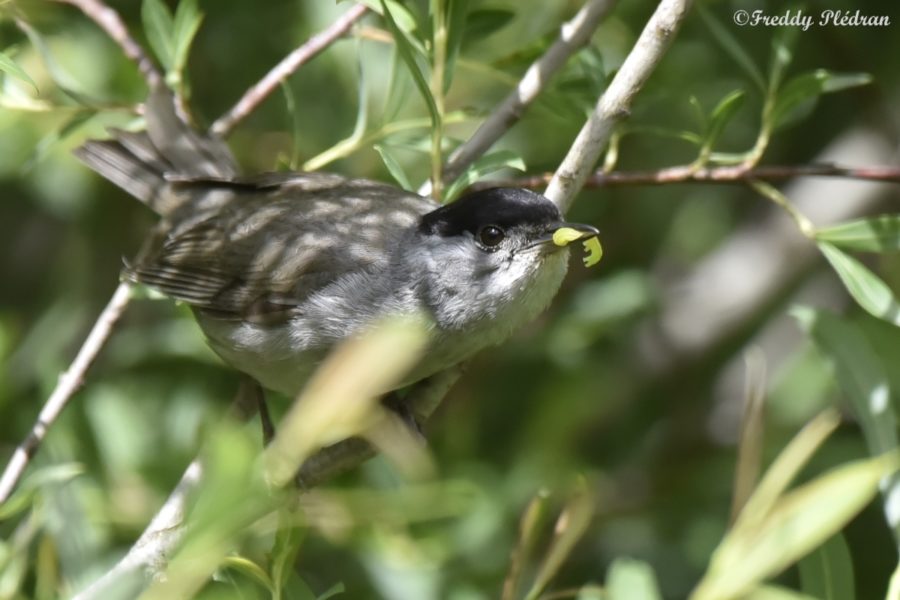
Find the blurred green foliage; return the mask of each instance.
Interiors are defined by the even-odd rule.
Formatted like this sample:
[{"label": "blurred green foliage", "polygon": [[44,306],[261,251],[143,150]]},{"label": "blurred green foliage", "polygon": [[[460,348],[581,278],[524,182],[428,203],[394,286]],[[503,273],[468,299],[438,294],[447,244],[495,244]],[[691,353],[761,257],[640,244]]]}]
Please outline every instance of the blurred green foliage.
[{"label": "blurred green foliage", "polygon": [[[662,368],[650,357],[670,351],[644,345],[678,279],[777,206],[743,185],[682,185],[593,188],[582,193],[571,218],[599,226],[606,256],[598,269],[583,270],[577,258],[562,292],[544,317],[501,348],[476,359],[427,427],[438,475],[434,480],[406,481],[381,457],[308,497],[303,512],[244,527],[238,550],[202,593],[203,597],[269,597],[267,586],[283,586],[289,598],[485,599],[499,597],[518,556],[517,598],[685,598],[700,580],[729,525],[743,393],[732,382],[749,347],[766,346],[766,331],[782,333],[761,385],[766,391],[761,457],[767,466],[803,424],[825,407],[836,405],[849,417],[797,471],[806,482],[836,466],[896,447],[900,344],[896,321],[896,216],[818,232],[824,256],[775,289],[733,329],[697,353],[669,356]],[[0,437],[5,457],[22,438],[116,284],[122,256],[132,256],[153,219],[144,208],[76,163],[69,151],[86,137],[102,137],[108,126],[132,126],[146,89],[135,67],[103,32],[70,5],[19,0],[0,4],[0,276]],[[168,302],[138,301],[132,306],[71,406],[51,431],[17,496],[0,510],[0,598],[52,598],[68,595],[101,575],[131,545],[207,438],[216,458],[233,467],[258,448],[255,425],[236,431],[216,429],[239,380],[209,352],[187,309]],[[388,2],[406,57],[384,41],[390,26],[375,16],[299,71],[230,136],[231,146],[248,172],[307,163],[349,175],[420,184],[454,144],[466,137],[548,44],[579,3],[498,0],[435,20],[433,1]],[[734,10],[785,12],[781,3],[733,1],[696,6],[615,139],[616,169],[650,170],[681,164],[808,163],[848,131],[866,129],[891,149],[900,143],[900,40],[895,27],[813,27],[807,30],[735,26]],[[350,7],[348,3],[219,0],[111,2],[141,42],[160,58],[171,84],[188,96],[198,122],[209,125],[278,60]],[[502,152],[476,176],[521,163],[532,174],[555,169],[604,85],[629,51],[655,3],[622,1],[520,122],[493,148]],[[818,597],[828,576],[844,598],[883,598],[897,561],[897,543],[876,501],[834,536],[822,526],[811,558],[783,572],[757,597],[801,589]],[[448,26],[441,84],[429,85],[433,33]],[[827,292],[803,296],[797,319],[785,318],[799,291],[825,278]],[[236,468],[219,473],[223,488],[240,494],[246,473]],[[900,19],[894,2],[866,2],[864,13]],[[856,11],[853,2],[837,0],[827,8]],[[862,307],[850,302],[828,260]],[[288,401],[276,398],[271,407],[280,416]],[[832,194],[818,201],[839,204],[846,199]],[[846,499],[834,492],[835,515]],[[710,307],[723,290],[709,289]],[[206,515],[233,514],[233,506]]]}]

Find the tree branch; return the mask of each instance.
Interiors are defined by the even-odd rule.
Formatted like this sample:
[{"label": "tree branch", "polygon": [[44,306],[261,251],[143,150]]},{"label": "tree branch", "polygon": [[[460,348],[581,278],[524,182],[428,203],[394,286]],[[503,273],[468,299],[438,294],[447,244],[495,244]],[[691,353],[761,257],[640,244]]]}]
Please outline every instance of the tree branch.
[{"label": "tree branch", "polygon": [[165,79],[151,59],[129,33],[125,25],[116,11],[108,6],[101,0],[57,0],[58,2],[67,3],[77,7],[101,28],[119,45],[125,55],[136,64],[147,84],[152,89]]},{"label": "tree branch", "polygon": [[571,55],[586,45],[615,0],[589,0],[572,19],[561,26],[558,39],[527,70],[519,83],[491,113],[468,140],[451,154],[443,176],[446,182],[452,181],[476,159],[486,152],[507,130],[520,120],[527,108],[545,88],[554,75],[562,68]]},{"label": "tree branch", "polygon": [[246,91],[240,100],[227,112],[213,123],[210,129],[211,134],[226,138],[236,125],[253,111],[285,80],[301,66],[316,56],[341,37],[369,10],[365,5],[357,4],[345,13],[327,28],[312,37],[302,45],[294,50],[280,62],[255,85]]},{"label": "tree branch", "polygon": [[636,43],[607,89],[600,98],[593,112],[576,138],[572,146],[551,180],[544,195],[558,205],[564,214],[588,178],[615,125],[626,117],[634,98],[663,56],[688,11],[690,0],[662,0],[648,22]]},{"label": "tree branch", "polygon": [[[671,167],[653,171],[629,171],[595,172],[585,182],[584,187],[603,187],[641,185],[664,185],[680,183],[709,183],[716,184],[736,182],[742,183],[754,180],[779,181],[802,177],[827,177],[888,182],[900,182],[900,167],[882,166],[854,167],[827,163],[805,165],[780,165],[749,168],[742,166],[711,167],[698,169],[690,165]],[[488,180],[474,184],[470,189],[483,189],[497,187],[522,187],[532,189],[541,189],[548,185],[553,176],[552,172],[537,175],[503,180]]]},{"label": "tree branch", "polygon": [[56,387],[44,406],[26,439],[17,447],[0,480],[0,503],[8,499],[46,435],[50,427],[54,423],[73,395],[83,383],[85,375],[112,332],[114,327],[129,303],[131,287],[129,283],[121,282],[111,299],[95,323],[91,331],[68,370],[62,374]]}]

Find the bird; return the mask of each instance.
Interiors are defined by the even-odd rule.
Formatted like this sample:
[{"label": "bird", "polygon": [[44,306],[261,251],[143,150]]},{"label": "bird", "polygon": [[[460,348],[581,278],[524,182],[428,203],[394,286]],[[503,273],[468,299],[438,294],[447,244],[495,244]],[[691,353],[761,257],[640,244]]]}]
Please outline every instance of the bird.
[{"label": "bird", "polygon": [[275,392],[295,397],[331,350],[388,317],[425,314],[429,322],[429,342],[422,356],[389,393],[427,378],[505,339],[545,310],[557,292],[568,269],[568,246],[554,241],[554,233],[567,232],[567,241],[594,238],[600,232],[591,225],[565,222],[555,203],[532,191],[515,188],[490,188],[470,193],[447,205],[382,182],[319,172],[274,172],[242,176],[228,147],[216,136],[199,132],[177,114],[169,91],[153,90],[145,104],[146,131],[110,130],[111,139],[87,141],[74,152],[86,165],[145,204],[160,220],[135,258],[126,261],[121,277],[189,305],[212,350],[227,364]]}]

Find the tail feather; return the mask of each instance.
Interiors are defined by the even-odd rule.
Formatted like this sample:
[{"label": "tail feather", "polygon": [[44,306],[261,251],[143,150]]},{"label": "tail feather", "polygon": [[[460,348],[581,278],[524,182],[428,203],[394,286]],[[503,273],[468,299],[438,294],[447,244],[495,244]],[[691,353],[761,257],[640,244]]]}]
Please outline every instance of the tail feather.
[{"label": "tail feather", "polygon": [[128,147],[117,139],[102,141],[90,140],[75,150],[75,155],[90,168],[144,203],[160,215],[165,213],[159,205],[161,197],[166,187],[165,171],[158,169],[156,164],[143,160],[130,151]]},{"label": "tail feather", "polygon": [[146,104],[147,131],[137,133],[114,129],[110,131],[114,139],[102,141],[90,140],[75,151],[75,155],[92,169],[143,202],[160,215],[166,215],[184,201],[172,195],[170,181],[198,179],[231,180],[239,173],[236,164],[226,144],[219,138],[197,132],[177,116],[171,92],[164,88],[152,90]]}]

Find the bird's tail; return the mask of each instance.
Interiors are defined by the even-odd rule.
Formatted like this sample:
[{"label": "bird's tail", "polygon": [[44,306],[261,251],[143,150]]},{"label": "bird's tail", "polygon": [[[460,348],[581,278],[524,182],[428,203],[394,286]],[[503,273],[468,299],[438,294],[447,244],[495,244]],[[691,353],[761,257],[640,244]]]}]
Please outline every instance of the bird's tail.
[{"label": "bird's tail", "polygon": [[232,180],[238,173],[235,161],[226,144],[219,138],[198,132],[183,121],[176,113],[172,94],[166,88],[158,88],[152,91],[146,103],[145,116],[148,130],[136,133],[115,129],[110,131],[113,137],[108,140],[90,140],[74,151],[75,155],[90,168],[143,202],[160,215],[170,214],[181,203],[171,192],[171,181],[191,179]]}]

